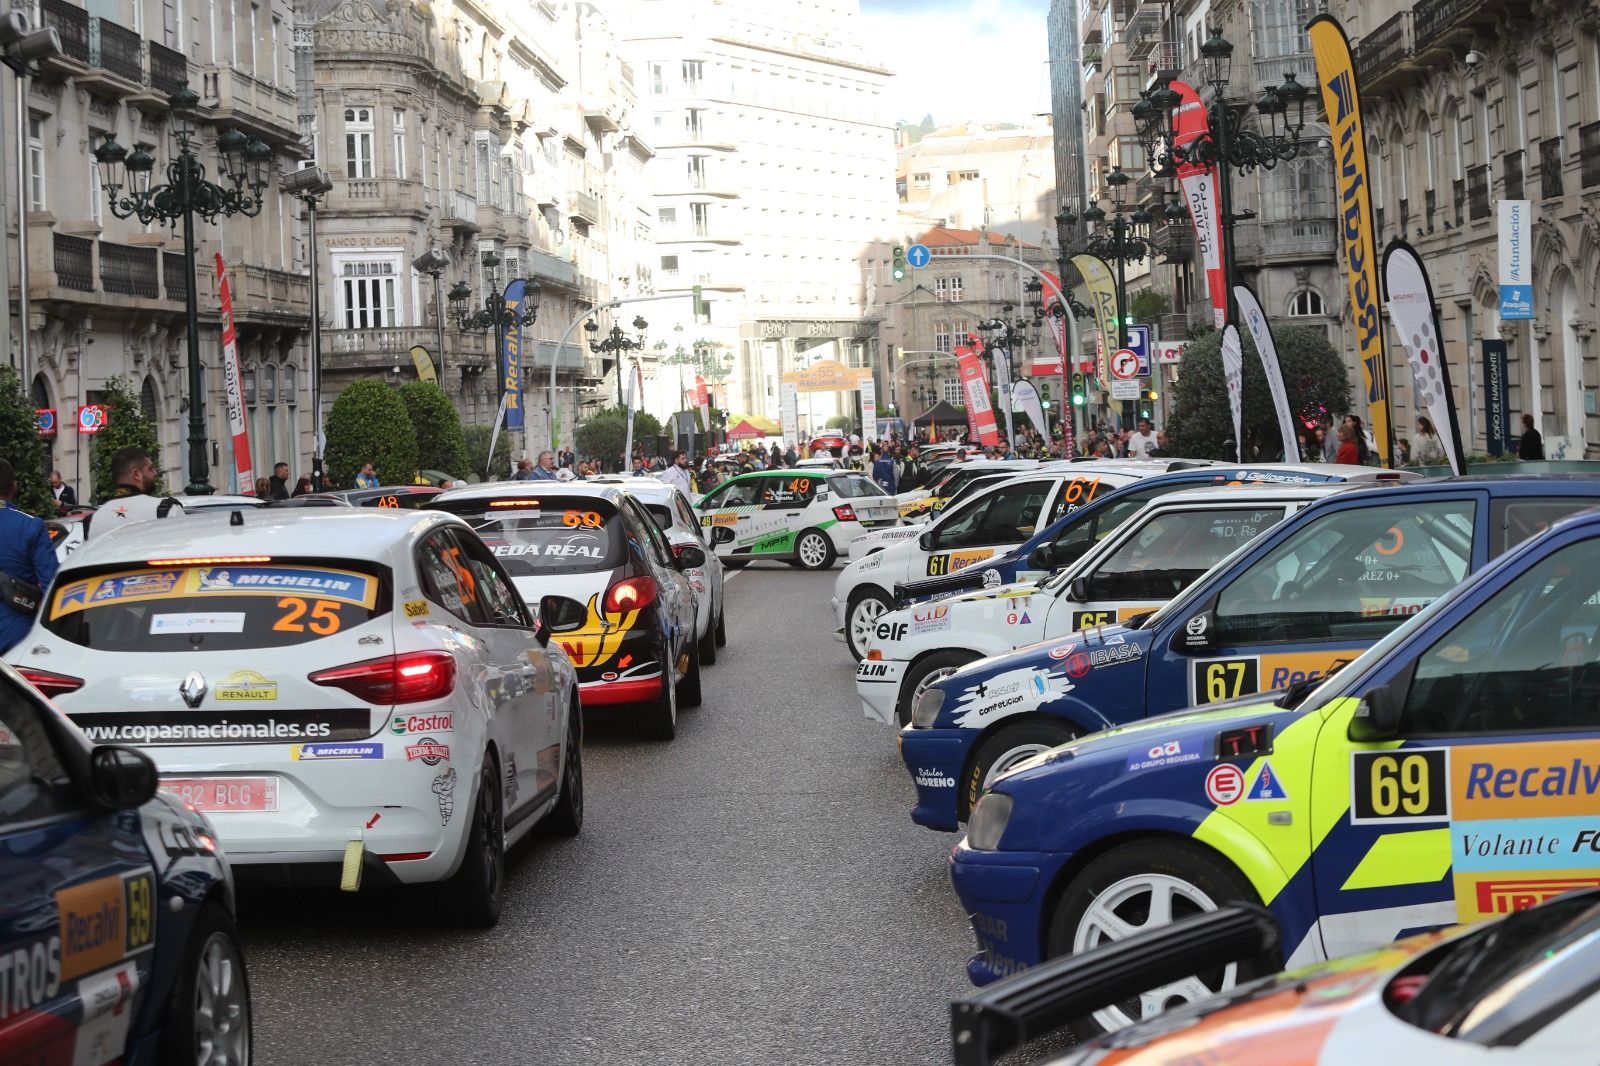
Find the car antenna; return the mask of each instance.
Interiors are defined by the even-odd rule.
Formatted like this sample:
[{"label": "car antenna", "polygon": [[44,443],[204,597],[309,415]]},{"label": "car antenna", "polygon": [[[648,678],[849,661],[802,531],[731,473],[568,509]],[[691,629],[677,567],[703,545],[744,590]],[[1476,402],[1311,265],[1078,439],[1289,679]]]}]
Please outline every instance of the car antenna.
[{"label": "car antenna", "polygon": [[242,526],[244,523],[243,518],[243,514],[241,510],[235,509],[230,512],[230,526]]}]

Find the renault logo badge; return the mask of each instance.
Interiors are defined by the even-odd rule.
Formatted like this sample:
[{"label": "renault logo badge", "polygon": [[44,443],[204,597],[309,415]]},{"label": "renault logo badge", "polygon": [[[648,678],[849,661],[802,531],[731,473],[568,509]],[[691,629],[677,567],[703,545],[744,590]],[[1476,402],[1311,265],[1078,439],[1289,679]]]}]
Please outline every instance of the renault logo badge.
[{"label": "renault logo badge", "polygon": [[200,671],[191,670],[185,677],[179,687],[179,691],[187,706],[192,709],[198,707],[206,694],[208,687]]}]

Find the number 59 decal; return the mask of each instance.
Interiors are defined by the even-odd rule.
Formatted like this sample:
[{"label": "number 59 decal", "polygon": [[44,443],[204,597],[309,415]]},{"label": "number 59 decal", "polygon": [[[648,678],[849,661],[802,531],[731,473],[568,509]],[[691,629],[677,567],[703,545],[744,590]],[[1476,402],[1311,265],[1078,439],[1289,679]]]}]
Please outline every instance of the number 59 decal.
[{"label": "number 59 decal", "polygon": [[1391,750],[1351,752],[1351,823],[1359,824],[1435,823],[1449,821],[1450,811],[1449,748],[1400,748]]}]

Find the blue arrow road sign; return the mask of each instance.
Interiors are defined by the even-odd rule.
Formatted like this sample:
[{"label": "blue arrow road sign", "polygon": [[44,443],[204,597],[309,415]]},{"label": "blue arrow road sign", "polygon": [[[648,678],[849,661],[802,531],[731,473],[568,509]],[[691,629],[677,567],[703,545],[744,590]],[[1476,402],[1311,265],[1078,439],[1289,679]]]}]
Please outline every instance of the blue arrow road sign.
[{"label": "blue arrow road sign", "polygon": [[909,247],[906,253],[906,259],[911,267],[919,269],[926,267],[931,260],[931,252],[927,246],[919,243]]}]

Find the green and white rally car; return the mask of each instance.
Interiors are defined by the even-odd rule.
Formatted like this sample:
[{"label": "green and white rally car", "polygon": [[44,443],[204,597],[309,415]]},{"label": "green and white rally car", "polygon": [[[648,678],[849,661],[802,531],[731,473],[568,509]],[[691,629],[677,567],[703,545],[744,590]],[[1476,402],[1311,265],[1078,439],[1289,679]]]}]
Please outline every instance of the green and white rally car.
[{"label": "green and white rally car", "polygon": [[755,559],[782,560],[809,570],[827,569],[848,549],[851,541],[866,530],[895,526],[900,521],[895,499],[884,492],[869,476],[859,472],[801,469],[752,472],[735,477],[700,498],[694,507],[717,556],[729,565],[741,566]]}]

